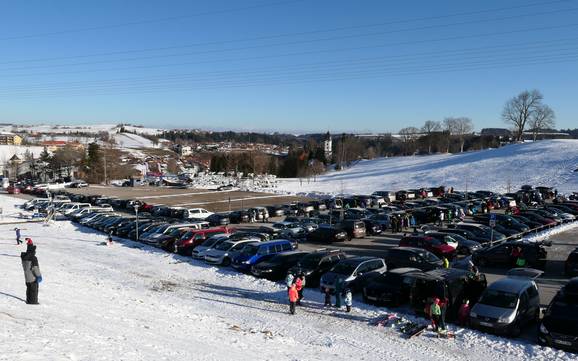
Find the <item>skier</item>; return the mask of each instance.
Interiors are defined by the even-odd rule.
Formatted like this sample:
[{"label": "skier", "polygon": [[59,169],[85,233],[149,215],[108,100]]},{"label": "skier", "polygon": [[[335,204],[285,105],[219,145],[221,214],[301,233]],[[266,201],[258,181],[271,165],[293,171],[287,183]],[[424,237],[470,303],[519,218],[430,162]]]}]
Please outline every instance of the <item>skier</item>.
[{"label": "skier", "polygon": [[38,304],[38,286],[42,281],[42,276],[39,267],[38,260],[35,254],[36,250],[36,246],[32,244],[32,240],[28,238],[27,241],[27,252],[21,252],[21,260],[25,278],[26,288],[26,304]]},{"label": "skier", "polygon": [[14,227],[14,230],[16,234],[16,239],[17,245],[21,244],[23,243],[21,239],[21,228],[20,230],[17,226],[15,229]]},{"label": "skier", "polygon": [[463,327],[467,327],[469,322],[469,318],[470,310],[469,300],[465,299],[464,300],[458,311],[458,323]]},{"label": "skier", "polygon": [[286,285],[288,290],[289,290],[294,283],[295,278],[293,274],[289,272],[286,277],[285,280]]},{"label": "skier", "polygon": [[296,303],[298,300],[298,292],[295,284],[292,284],[290,288],[289,289],[288,294],[290,306],[290,312],[291,314],[295,314],[295,307]]},{"label": "skier", "polygon": [[341,295],[343,284],[343,282],[341,278],[337,278],[336,282],[335,283],[335,299],[336,297],[335,306],[337,308],[341,308]]},{"label": "skier", "polygon": [[325,287],[324,290],[324,307],[330,307],[331,305],[331,298],[330,289],[327,287]]},{"label": "skier", "polygon": [[439,329],[441,318],[441,313],[440,302],[439,298],[435,298],[433,302],[430,307],[430,315],[432,320],[432,324],[435,332],[436,330],[436,333]]},{"label": "skier", "polygon": [[303,292],[305,285],[305,276],[302,272],[295,280],[295,284],[298,292],[298,296],[297,305],[301,306],[301,302],[303,298]]},{"label": "skier", "polygon": [[351,312],[352,302],[352,294],[350,289],[349,288],[345,290],[345,296],[344,301],[346,306],[346,310],[347,312]]}]

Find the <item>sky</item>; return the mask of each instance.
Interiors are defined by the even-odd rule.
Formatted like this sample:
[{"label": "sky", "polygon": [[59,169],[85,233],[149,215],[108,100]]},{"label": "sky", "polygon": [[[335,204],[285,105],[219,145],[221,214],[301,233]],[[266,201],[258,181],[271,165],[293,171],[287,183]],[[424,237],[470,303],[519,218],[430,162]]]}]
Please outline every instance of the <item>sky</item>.
[{"label": "sky", "polygon": [[406,126],[421,126],[427,120],[439,120],[451,116],[470,116],[476,129],[505,126],[500,117],[505,101],[526,89],[538,89],[544,94],[544,102],[555,110],[558,128],[578,128],[578,110],[575,99],[578,82],[578,0],[538,1],[414,1],[394,2],[379,0],[215,0],[211,1],[109,0],[90,1],[64,0],[3,1],[0,16],[0,123],[57,124],[130,123],[153,127],[249,130],[289,132],[394,132]]}]

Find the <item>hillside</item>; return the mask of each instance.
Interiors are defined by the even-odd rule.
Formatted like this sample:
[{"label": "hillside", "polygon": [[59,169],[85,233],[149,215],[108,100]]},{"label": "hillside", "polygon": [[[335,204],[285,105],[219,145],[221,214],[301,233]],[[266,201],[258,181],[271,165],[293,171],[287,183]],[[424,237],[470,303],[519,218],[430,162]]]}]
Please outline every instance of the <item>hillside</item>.
[{"label": "hillside", "polygon": [[578,172],[574,172],[578,167],[578,140],[549,140],[532,143],[514,144],[495,149],[455,154],[446,154],[385,158],[361,161],[347,169],[340,171],[331,171],[314,179],[280,179],[279,190],[293,193],[366,194],[378,190],[394,190],[444,185],[458,189],[481,189],[506,192],[510,183],[510,188],[514,190],[525,184],[555,186],[561,192],[578,191]]}]

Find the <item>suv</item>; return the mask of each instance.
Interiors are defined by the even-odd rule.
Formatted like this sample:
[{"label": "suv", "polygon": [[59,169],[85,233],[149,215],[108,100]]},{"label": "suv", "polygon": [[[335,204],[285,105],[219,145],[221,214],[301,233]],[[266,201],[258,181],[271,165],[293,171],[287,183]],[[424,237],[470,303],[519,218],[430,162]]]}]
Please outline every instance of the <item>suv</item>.
[{"label": "suv", "polygon": [[411,236],[407,236],[402,238],[399,243],[399,247],[414,247],[426,249],[441,258],[445,257],[449,260],[453,259],[456,255],[456,249],[448,245],[448,244],[441,240],[427,235],[423,236],[417,236],[413,235]]},{"label": "suv", "polygon": [[271,240],[273,241],[255,242],[248,243],[238,255],[233,259],[232,266],[239,271],[244,272],[249,272],[252,266],[260,262],[271,258],[277,254],[294,250],[294,243],[288,240]]},{"label": "suv", "polygon": [[320,249],[309,254],[304,257],[293,267],[288,271],[294,274],[304,274],[306,278],[306,285],[315,287],[319,284],[321,276],[328,271],[341,260],[346,258],[346,254],[342,251],[338,249]]},{"label": "suv", "polygon": [[332,225],[322,224],[318,228],[307,234],[307,241],[314,243],[329,243],[346,241],[351,240],[346,231],[338,227]]},{"label": "suv", "polygon": [[363,238],[366,236],[366,232],[365,223],[360,220],[352,220],[348,219],[341,222],[340,225],[343,230],[347,232],[348,236],[351,238]]},{"label": "suv", "polygon": [[213,213],[206,210],[207,209],[199,208],[190,208],[192,209],[187,209],[183,210],[183,217],[184,219],[197,220],[204,220],[208,217]]},{"label": "suv", "polygon": [[393,247],[384,251],[384,259],[389,269],[401,268],[405,267],[416,268],[423,271],[427,271],[443,267],[443,262],[439,258],[430,252],[422,248],[402,247]]},{"label": "suv", "polygon": [[362,288],[363,282],[370,278],[377,273],[384,273],[387,269],[386,265],[383,259],[374,257],[354,257],[341,260],[328,272],[321,277],[320,286],[322,292],[327,289],[334,294],[337,281],[340,280],[343,282],[343,289],[348,288],[353,292]]},{"label": "suv", "polygon": [[540,316],[540,302],[538,290],[535,282],[529,278],[506,277],[491,284],[482,294],[477,304],[472,307],[470,314],[470,323],[472,327],[485,331],[491,331],[496,333],[505,334],[516,337],[521,333],[522,327],[531,322],[538,321]]},{"label": "suv", "polygon": [[414,268],[398,268],[386,272],[376,277],[368,282],[363,289],[363,298],[365,303],[376,303],[394,307],[399,306],[405,303],[409,300],[409,292],[416,279],[411,275],[421,273],[421,270]]},{"label": "suv", "polygon": [[522,255],[526,262],[527,267],[543,269],[546,263],[547,253],[546,249],[542,246],[547,243],[533,242],[509,241],[490,247],[476,250],[472,256],[472,260],[476,265],[483,266],[490,265],[513,266],[516,260],[511,257],[512,251],[515,247],[520,247],[522,250]]},{"label": "suv", "polygon": [[573,278],[558,292],[549,305],[540,324],[538,338],[541,344],[557,347],[571,351],[578,352],[578,278]]}]

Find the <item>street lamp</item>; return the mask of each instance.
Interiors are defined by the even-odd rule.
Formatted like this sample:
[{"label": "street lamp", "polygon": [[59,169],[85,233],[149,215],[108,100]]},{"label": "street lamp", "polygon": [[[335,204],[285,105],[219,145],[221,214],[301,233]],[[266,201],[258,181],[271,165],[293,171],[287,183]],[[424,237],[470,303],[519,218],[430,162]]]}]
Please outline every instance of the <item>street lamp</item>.
[{"label": "street lamp", "polygon": [[136,218],[136,238],[137,242],[139,240],[139,236],[138,231],[139,233],[138,215],[139,204],[135,202],[134,207]]}]

